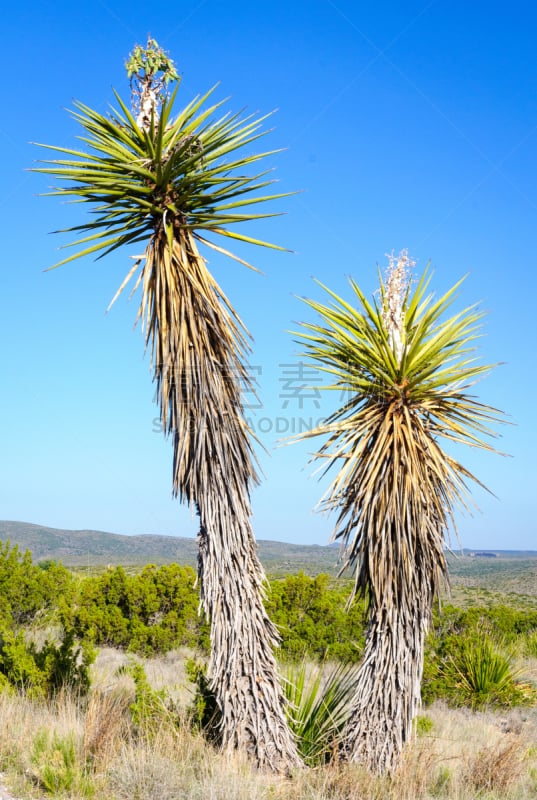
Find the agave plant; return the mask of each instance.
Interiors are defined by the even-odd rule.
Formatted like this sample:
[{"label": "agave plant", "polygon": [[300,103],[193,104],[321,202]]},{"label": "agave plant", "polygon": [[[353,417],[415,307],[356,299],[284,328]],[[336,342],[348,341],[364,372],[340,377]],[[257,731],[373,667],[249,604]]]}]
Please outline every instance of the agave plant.
[{"label": "agave plant", "polygon": [[263,118],[221,113],[222,102],[209,103],[212,90],[176,110],[178,79],[173,63],[151,38],[145,48],[137,46],[126,64],[133,92],[131,109],[115,92],[117,106],[105,116],[78,102],[72,114],[82,129],[83,150],[41,145],[62,155],[60,159],[44,161],[38,169],[61,182],[49,193],[90,204],[93,216],[67,231],[75,231],[74,252],[54,266],[91,254],[106,255],[119,248],[145,242],[144,254],[136,257],[112,303],[132,280],[133,291],[140,290],[139,315],[151,357],[162,426],[173,442],[173,493],[196,508],[200,520],[199,571],[203,607],[210,621],[212,649],[208,675],[222,712],[223,747],[247,750],[259,764],[282,770],[299,762],[295,744],[287,726],[273,648],[279,637],[265,610],[263,600],[265,578],[257,555],[251,523],[250,490],[257,480],[250,433],[243,412],[243,392],[253,390],[247,364],[248,332],[211,273],[198,248],[200,244],[247,264],[216,241],[235,240],[273,247],[235,230],[234,225],[273,215],[254,207],[284,195],[263,192],[273,181],[251,167],[272,153],[245,154],[263,133]]},{"label": "agave plant", "polygon": [[357,307],[327,289],[331,302],[327,305],[309,300],[304,302],[320,316],[320,322],[304,323],[300,335],[308,362],[331,377],[326,388],[344,392],[348,400],[321,424],[303,437],[325,436],[316,456],[324,462],[325,471],[337,470],[323,501],[325,509],[338,512],[334,538],[341,541],[342,568],[352,568],[355,578],[353,596],[360,592],[368,601],[369,621],[364,658],[360,668],[352,712],[345,734],[345,754],[378,772],[393,771],[419,705],[425,635],[430,622],[433,600],[448,577],[444,548],[445,536],[454,525],[453,514],[455,506],[469,507],[469,481],[480,482],[442,446],[442,441],[493,450],[488,437],[494,435],[492,424],[502,418],[497,410],[480,403],[468,390],[492,367],[478,364],[474,353],[482,315],[475,305],[447,316],[460,282],[437,300],[429,293],[430,273],[428,268],[413,288],[410,281],[411,261],[406,251],[391,259],[386,278],[380,277],[380,292],[370,303],[354,281],[350,281]]}]

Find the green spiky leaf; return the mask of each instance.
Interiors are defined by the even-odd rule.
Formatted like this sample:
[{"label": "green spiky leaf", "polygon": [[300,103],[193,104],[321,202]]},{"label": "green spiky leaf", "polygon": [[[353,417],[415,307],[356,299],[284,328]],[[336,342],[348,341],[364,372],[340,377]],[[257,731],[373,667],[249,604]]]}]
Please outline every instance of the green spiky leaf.
[{"label": "green spiky leaf", "polygon": [[324,507],[338,513],[334,537],[342,542],[342,563],[355,568],[356,590],[381,603],[410,604],[420,582],[415,576],[429,573],[433,595],[447,573],[443,551],[444,537],[453,523],[454,507],[469,507],[469,482],[481,483],[441,445],[442,439],[494,451],[489,439],[495,435],[494,424],[503,420],[500,411],[479,402],[471,391],[475,383],[494,366],[479,364],[475,350],[483,315],[475,305],[450,315],[460,282],[437,300],[428,292],[430,274],[427,268],[412,292],[407,290],[402,309],[402,349],[399,355],[393,344],[393,330],[386,316],[388,285],[381,279],[380,292],[371,304],[356,283],[350,280],[354,305],[324,287],[330,299],[328,304],[305,299],[319,321],[303,323],[298,335],[306,362],[330,375],[331,384],[324,389],[345,392],[346,402],[316,428],[300,437],[325,437],[315,457],[321,460],[325,472],[335,473],[323,501]]},{"label": "green spiky leaf", "polygon": [[208,104],[215,87],[175,114],[177,88],[164,103],[149,129],[139,126],[126,105],[116,92],[117,107],[107,117],[77,101],[72,116],[81,125],[84,150],[50,145],[39,145],[63,156],[57,159],[43,161],[34,171],[51,175],[59,184],[46,194],[72,198],[91,205],[92,215],[85,222],[66,230],[77,234],[77,239],[64,246],[77,248],[76,253],[56,263],[54,267],[86,255],[105,253],[122,245],[147,239],[163,227],[170,239],[173,230],[202,231],[266,247],[283,249],[229,228],[237,224],[274,216],[272,212],[249,212],[248,208],[286,197],[288,193],[258,194],[274,181],[262,179],[267,173],[250,172],[250,167],[277,151],[244,154],[248,147],[268,132],[261,129],[266,117],[227,115],[212,120],[224,102]]}]

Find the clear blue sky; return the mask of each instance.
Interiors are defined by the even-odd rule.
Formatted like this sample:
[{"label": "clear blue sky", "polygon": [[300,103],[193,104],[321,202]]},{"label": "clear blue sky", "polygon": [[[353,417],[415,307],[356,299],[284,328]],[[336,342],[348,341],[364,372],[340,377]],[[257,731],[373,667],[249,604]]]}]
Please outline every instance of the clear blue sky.
[{"label": "clear blue sky", "polygon": [[65,110],[76,99],[104,111],[114,88],[129,97],[123,62],[135,43],[144,43],[149,32],[170,52],[184,78],[179,94],[185,101],[219,81],[218,97],[230,96],[229,109],[266,112],[277,109],[267,146],[287,149],[272,160],[282,191],[304,190],[278,205],[286,214],[249,230],[294,250],[293,254],[250,250],[249,257],[265,272],[262,277],[209,252],[210,265],[255,337],[251,364],[259,370],[262,402],[255,424],[269,453],[260,455],[266,478],[254,494],[254,525],[258,538],[325,544],[333,521],[312,511],[323,490],[307,463],[311,444],[275,449],[275,440],[300,419],[316,419],[330,408],[327,398],[285,398],[286,369],[297,360],[297,348],[288,332],[306,312],[295,295],[320,296],[312,276],[344,294],[349,274],[370,294],[376,286],[376,263],[385,264],[385,253],[407,247],[421,270],[432,261],[435,290],[442,291],[468,272],[459,306],[479,300],[489,312],[481,345],[484,361],[506,362],[476,388],[483,401],[507,411],[514,425],[503,428],[500,446],[510,458],[458,451],[459,458],[487,484],[496,498],[478,490],[473,494],[482,511],[460,521],[461,542],[468,547],[536,549],[536,396],[537,74],[535,43],[537,12],[531,2],[503,4],[455,0],[361,3],[345,0],[229,2],[195,0],[163,4],[121,0],[45,4],[31,1],[9,4],[3,15],[0,140],[3,144],[1,345],[2,351],[0,517],[71,529],[93,528],[112,532],[196,535],[195,520],[171,498],[171,446],[156,429],[151,377],[139,330],[133,330],[136,303],[123,298],[107,316],[104,311],[131,263],[128,250],[95,263],[89,259],[46,273],[42,270],[58,259],[57,247],[67,240],[48,232],[78,222],[85,210],[36,196],[48,187],[47,178],[24,171],[41,155],[30,141],[74,146],[77,129]]}]

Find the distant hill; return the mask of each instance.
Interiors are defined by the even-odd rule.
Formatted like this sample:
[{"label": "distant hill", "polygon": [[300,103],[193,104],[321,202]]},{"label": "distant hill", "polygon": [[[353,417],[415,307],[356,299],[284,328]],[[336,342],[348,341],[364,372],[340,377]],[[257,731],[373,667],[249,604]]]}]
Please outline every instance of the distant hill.
[{"label": "distant hill", "polygon": [[[50,560],[61,561],[65,566],[72,567],[112,565],[144,565],[150,563],[159,565],[173,562],[197,567],[197,541],[193,538],[156,535],[125,535],[89,530],[62,530],[25,522],[9,521],[0,521],[0,540],[18,546],[21,551],[29,550],[35,562]],[[330,547],[298,545],[272,541],[258,541],[259,556],[268,574],[295,573],[302,570],[311,576],[322,572],[336,575],[337,550]]]},{"label": "distant hill", "polygon": [[[89,530],[62,530],[24,522],[0,521],[0,541],[9,541],[23,552],[29,549],[35,562],[50,560],[61,561],[66,567],[91,567],[112,565],[139,566],[151,563],[159,565],[173,562],[197,567],[197,541],[193,538],[156,535],[125,535]],[[449,554],[448,561],[453,588],[480,587],[496,593],[500,591],[537,597],[537,551],[465,550]],[[324,573],[334,576],[338,574],[338,546],[300,545],[274,541],[262,540],[258,542],[259,555],[269,578],[302,571],[311,576]],[[491,553],[497,557],[487,558],[477,556],[477,553]]]}]

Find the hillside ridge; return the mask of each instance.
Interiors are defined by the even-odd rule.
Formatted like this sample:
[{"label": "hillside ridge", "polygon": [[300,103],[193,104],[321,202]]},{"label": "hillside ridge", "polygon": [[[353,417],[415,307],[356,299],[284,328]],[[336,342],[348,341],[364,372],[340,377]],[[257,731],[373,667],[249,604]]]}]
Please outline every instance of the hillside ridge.
[{"label": "hillside ridge", "polygon": [[[160,565],[174,563],[197,567],[198,544],[196,538],[153,534],[127,535],[87,529],[74,530],[60,529],[22,521],[0,521],[0,542],[9,542],[23,552],[29,550],[35,563],[50,560],[62,562],[66,567],[141,566],[148,564]],[[493,591],[498,589],[537,596],[537,551],[518,551],[481,548],[477,550],[466,549],[450,554],[448,558],[452,585],[472,586],[481,585]],[[307,545],[268,540],[258,540],[258,554],[268,575],[273,576],[303,572],[312,576],[323,572],[335,577],[339,571],[337,545]],[[497,558],[481,558],[476,556],[485,553],[495,554]],[[344,577],[353,577],[350,570]]]},{"label": "hillside ridge", "polygon": [[[17,545],[21,551],[29,550],[35,562],[47,560],[61,561],[65,566],[74,567],[104,565],[137,565],[153,563],[158,565],[175,562],[196,567],[198,546],[196,538],[153,534],[127,535],[87,529],[73,530],[59,529],[28,522],[0,520],[0,541]],[[303,569],[309,573],[328,572],[335,575],[338,550],[331,547],[319,545],[305,545],[266,540],[258,540],[259,557],[268,571],[276,561],[282,570],[293,572]]]}]

